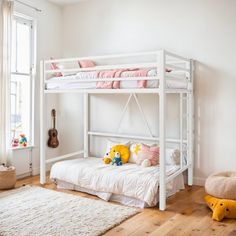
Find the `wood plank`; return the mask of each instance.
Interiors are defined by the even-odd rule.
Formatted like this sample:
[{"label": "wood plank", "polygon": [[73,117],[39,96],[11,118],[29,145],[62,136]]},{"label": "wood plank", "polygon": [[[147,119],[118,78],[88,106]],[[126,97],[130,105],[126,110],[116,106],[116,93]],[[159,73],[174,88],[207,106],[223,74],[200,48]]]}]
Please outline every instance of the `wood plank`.
[{"label": "wood plank", "polygon": [[[223,235],[236,236],[236,220],[227,219],[221,222],[216,222],[211,219],[212,212],[208,208],[205,203],[203,198],[205,194],[204,188],[198,186],[186,187],[186,189],[167,199],[167,210],[163,212],[159,211],[157,207],[142,209],[140,209],[140,213],[130,218],[112,229],[105,234],[107,236],[124,236],[163,235],[178,235],[182,236],[186,235],[202,235]],[[47,183],[43,187],[39,182],[39,177],[36,176],[25,178],[17,181],[16,187],[19,187],[23,185],[35,185],[61,192],[64,192],[79,196],[97,200],[99,199],[98,197],[88,194],[80,192],[68,190],[58,190],[55,184],[49,181],[49,177],[47,175]]]}]

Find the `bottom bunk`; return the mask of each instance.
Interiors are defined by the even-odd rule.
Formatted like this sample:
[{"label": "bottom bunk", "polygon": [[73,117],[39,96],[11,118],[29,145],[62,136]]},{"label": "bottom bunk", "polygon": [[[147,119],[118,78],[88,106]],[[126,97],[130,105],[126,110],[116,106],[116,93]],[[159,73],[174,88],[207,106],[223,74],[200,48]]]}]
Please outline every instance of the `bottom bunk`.
[{"label": "bottom bunk", "polygon": [[[56,183],[58,188],[61,188],[80,191],[95,195],[107,201],[115,201],[127,205],[144,208],[145,207],[152,207],[157,205],[159,198],[158,190],[159,184],[159,166],[143,167],[139,165],[131,163],[128,163],[122,166],[105,165],[100,158],[90,157],[88,158],[80,158],[72,160],[61,161],[54,164],[51,169],[50,178]],[[181,174],[167,184],[167,196],[171,196],[180,190],[184,188],[184,182],[183,175]],[[166,165],[166,171],[167,177],[177,171],[180,167],[179,165]]]}]

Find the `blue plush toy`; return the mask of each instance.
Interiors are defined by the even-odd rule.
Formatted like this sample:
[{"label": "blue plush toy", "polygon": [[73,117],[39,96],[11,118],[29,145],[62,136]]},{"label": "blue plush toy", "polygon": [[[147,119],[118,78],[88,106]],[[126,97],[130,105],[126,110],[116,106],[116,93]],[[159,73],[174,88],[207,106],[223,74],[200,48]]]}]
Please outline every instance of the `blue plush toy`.
[{"label": "blue plush toy", "polygon": [[115,155],[112,160],[112,165],[116,164],[117,166],[121,166],[122,164],[122,160],[119,152],[116,152]]}]

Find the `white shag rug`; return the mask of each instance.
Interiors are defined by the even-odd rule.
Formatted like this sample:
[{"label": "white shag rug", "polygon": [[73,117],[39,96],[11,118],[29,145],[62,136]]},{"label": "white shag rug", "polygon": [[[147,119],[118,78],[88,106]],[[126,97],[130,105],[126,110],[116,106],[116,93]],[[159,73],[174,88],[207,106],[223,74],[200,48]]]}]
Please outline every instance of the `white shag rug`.
[{"label": "white shag rug", "polygon": [[107,231],[138,212],[138,210],[130,207],[117,205],[99,200],[93,200],[69,194],[32,186],[27,186],[17,189],[0,193],[0,236],[73,236],[90,236],[101,235]]}]

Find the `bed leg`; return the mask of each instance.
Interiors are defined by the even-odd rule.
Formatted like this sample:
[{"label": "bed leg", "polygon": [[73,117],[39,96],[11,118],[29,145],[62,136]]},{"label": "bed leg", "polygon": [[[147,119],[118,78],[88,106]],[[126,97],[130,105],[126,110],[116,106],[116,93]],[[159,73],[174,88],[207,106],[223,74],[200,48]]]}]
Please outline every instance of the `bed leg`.
[{"label": "bed leg", "polygon": [[159,209],[160,211],[164,211],[166,208],[166,185],[164,185],[160,184],[159,191]]},{"label": "bed leg", "polygon": [[46,182],[46,175],[45,166],[41,166],[40,169],[40,184],[44,185]]},{"label": "bed leg", "polygon": [[188,185],[191,186],[193,185],[193,167],[191,164],[190,167],[188,169]]}]

